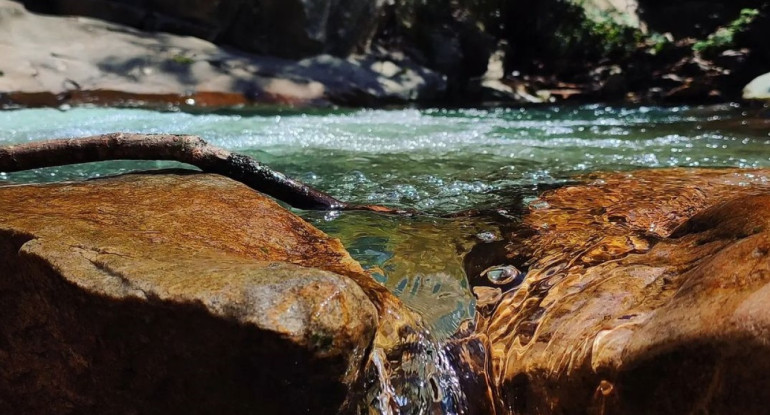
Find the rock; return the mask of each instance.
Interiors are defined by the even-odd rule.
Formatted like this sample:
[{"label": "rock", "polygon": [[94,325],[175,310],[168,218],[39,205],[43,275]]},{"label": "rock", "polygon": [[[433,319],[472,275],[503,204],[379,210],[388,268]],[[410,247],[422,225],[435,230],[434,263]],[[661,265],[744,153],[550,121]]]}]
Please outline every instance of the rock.
[{"label": "rock", "polygon": [[492,2],[484,0],[476,4],[463,4],[447,1],[426,2],[411,0],[396,1],[386,7],[379,22],[374,43],[390,48],[394,45],[427,67],[446,76],[447,82],[447,91],[445,98],[466,101],[480,98],[474,89],[478,89],[478,82],[470,82],[474,78],[479,78],[485,73],[491,54],[495,51],[495,37],[485,30],[482,15],[490,12]]},{"label": "rock", "polygon": [[743,99],[748,100],[757,100],[770,101],[770,72],[757,77],[747,84],[743,90]]},{"label": "rock", "polygon": [[624,74],[622,68],[616,65],[610,66],[601,66],[592,70],[589,75],[592,79],[597,94],[605,99],[611,100],[623,98],[628,91],[628,82],[626,74]]},{"label": "rock", "polygon": [[333,413],[353,411],[357,393],[363,391],[361,374],[378,325],[377,307],[387,311],[387,299],[339,243],[247,187],[217,175],[135,175],[78,183],[0,187],[0,256],[5,270],[0,282],[0,413]]},{"label": "rock", "polygon": [[281,1],[236,0],[202,1],[161,0],[140,2],[129,2],[118,0],[23,0],[32,9],[52,14],[89,16],[131,26],[145,31],[159,31],[197,37],[217,43],[235,46],[245,51],[293,59],[328,53],[344,56],[353,51],[354,47],[365,43],[372,34],[382,2],[375,0],[303,0]]},{"label": "rock", "polygon": [[497,304],[480,310],[474,340],[490,351],[489,366],[492,394],[496,397],[498,414],[575,413],[607,414],[762,413],[768,398],[770,312],[765,305],[770,301],[770,170],[697,170],[673,169],[597,175],[585,178],[587,183],[547,192],[534,202],[519,228],[508,237],[508,257],[528,272],[520,287],[503,292],[500,299],[484,295],[483,302]]},{"label": "rock", "polygon": [[41,16],[27,12],[21,5],[7,0],[0,0],[0,51],[4,59],[0,64],[0,106],[53,106],[88,103],[108,105],[207,107],[229,107],[263,103],[275,103],[291,105],[326,105],[331,104],[370,105],[428,99],[443,93],[445,81],[441,76],[406,59],[394,61],[400,70],[390,73],[375,70],[371,64],[389,57],[362,57],[345,59],[322,55],[297,62],[278,58],[256,56],[221,48],[205,40],[162,33],[150,33],[93,19]]},{"label": "rock", "polygon": [[597,23],[602,23],[608,20],[616,24],[636,28],[646,32],[645,24],[639,17],[639,0],[570,0],[571,3],[583,9],[586,17]]},{"label": "rock", "polygon": [[323,55],[299,61],[290,71],[300,76],[322,75],[325,89],[332,95],[340,98],[340,101],[356,102],[365,105],[373,105],[423,100],[429,101],[438,99],[444,94],[446,87],[446,80],[444,76],[416,64],[406,57],[386,54],[372,54],[370,55],[355,55],[345,59],[339,58],[329,55]]}]

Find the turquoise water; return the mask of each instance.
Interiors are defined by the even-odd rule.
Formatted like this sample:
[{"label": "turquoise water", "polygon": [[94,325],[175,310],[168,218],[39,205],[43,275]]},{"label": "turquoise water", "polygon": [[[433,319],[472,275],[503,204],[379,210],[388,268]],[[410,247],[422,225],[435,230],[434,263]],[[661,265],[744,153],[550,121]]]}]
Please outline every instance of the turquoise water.
[{"label": "turquoise water", "polygon": [[[381,204],[419,209],[428,215],[410,218],[399,218],[363,213],[302,213],[310,222],[341,239],[356,258],[409,305],[424,314],[440,337],[453,332],[459,322],[474,312],[463,270],[461,257],[477,242],[499,236],[498,224],[482,215],[470,218],[445,219],[445,214],[473,209],[505,208],[512,216],[542,189],[567,183],[575,175],[595,171],[654,167],[703,166],[770,167],[770,127],[766,120],[734,105],[704,108],[618,108],[598,106],[509,109],[418,109],[292,112],[229,115],[166,113],[132,109],[81,108],[68,110],[36,109],[0,112],[0,145],[47,138],[84,136],[116,131],[196,134],[216,145],[256,157],[270,166],[349,202]],[[108,162],[0,175],[0,180],[14,182],[42,182],[90,178],[134,170],[180,166],[170,162]]]}]

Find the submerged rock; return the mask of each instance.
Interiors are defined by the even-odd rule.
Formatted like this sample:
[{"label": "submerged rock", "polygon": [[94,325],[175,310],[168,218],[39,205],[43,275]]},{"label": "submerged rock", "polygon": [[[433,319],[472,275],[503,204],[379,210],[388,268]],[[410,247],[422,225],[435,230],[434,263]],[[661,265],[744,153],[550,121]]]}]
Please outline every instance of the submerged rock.
[{"label": "submerged rock", "polygon": [[770,396],[768,335],[770,326],[770,236],[770,171],[677,169],[599,175],[587,178],[588,183],[544,193],[531,207],[520,226],[508,237],[508,258],[528,270],[522,284],[494,296],[491,305],[480,309],[474,341],[489,351],[489,382],[498,412],[522,414],[555,413],[634,414],[735,413],[762,413]]},{"label": "submerged rock", "polygon": [[388,310],[388,300],[339,243],[245,186],[216,175],[132,175],[80,183],[0,187],[0,257],[4,268],[0,282],[0,413],[336,413],[354,410],[363,382],[362,371],[378,325],[378,308]]}]

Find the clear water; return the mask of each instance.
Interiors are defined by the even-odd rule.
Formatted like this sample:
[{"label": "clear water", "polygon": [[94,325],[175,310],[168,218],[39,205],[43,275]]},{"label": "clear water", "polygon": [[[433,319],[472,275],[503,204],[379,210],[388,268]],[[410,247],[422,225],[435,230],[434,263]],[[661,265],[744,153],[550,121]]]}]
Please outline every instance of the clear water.
[{"label": "clear water", "polygon": [[[462,266],[462,256],[475,242],[495,237],[500,232],[496,224],[482,215],[474,218],[442,219],[444,214],[472,209],[506,208],[513,213],[544,188],[565,183],[577,174],[601,170],[683,166],[770,167],[770,127],[766,120],[733,105],[703,108],[617,108],[597,106],[514,109],[425,109],[289,112],[243,115],[198,115],[126,109],[85,108],[68,110],[36,109],[0,112],[0,145],[47,138],[84,136],[117,131],[152,133],[179,133],[199,135],[213,144],[253,156],[274,168],[348,201],[416,208],[432,215],[410,218],[399,218],[363,213],[302,213],[310,222],[339,238],[362,264],[413,308],[424,314],[438,338],[452,333],[460,321],[472,315],[473,308]],[[179,166],[168,162],[108,162],[0,175],[0,180],[15,182],[39,182],[81,179],[140,169]]]}]

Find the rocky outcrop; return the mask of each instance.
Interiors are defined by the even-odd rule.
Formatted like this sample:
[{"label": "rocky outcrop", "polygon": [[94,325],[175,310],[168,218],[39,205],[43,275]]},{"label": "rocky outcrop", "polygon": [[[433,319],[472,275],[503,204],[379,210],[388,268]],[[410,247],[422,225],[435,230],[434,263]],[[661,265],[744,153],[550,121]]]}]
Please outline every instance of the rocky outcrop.
[{"label": "rocky outcrop", "polygon": [[252,55],[221,48],[205,40],[156,32],[144,32],[117,24],[81,17],[49,17],[27,12],[20,4],[5,0],[0,0],[0,51],[4,59],[0,63],[0,106],[57,106],[65,104],[80,104],[201,107],[231,107],[262,103],[275,103],[289,105],[369,105],[434,99],[442,95],[446,84],[443,77],[414,63],[405,57],[384,54],[345,58],[322,54],[297,61]]},{"label": "rocky outcrop", "polygon": [[[502,265],[527,273],[525,277],[474,289],[482,305],[473,342],[490,351],[488,366],[489,382],[498,412],[522,414],[557,413],[627,414],[764,413],[768,395],[770,313],[766,305],[770,298],[770,187],[766,182],[770,171],[720,170],[650,170],[588,177],[585,184],[549,191],[533,202],[522,223],[509,234]],[[495,278],[494,268],[477,278]]]},{"label": "rocky outcrop", "polygon": [[371,35],[382,2],[375,0],[301,0],[279,1],[238,0],[216,1],[187,1],[173,0],[135,1],[129,2],[118,0],[23,0],[22,2],[35,11],[52,14],[88,16],[127,25],[144,31],[165,32],[196,37],[220,44],[230,45],[249,52],[293,59],[298,59],[326,53],[345,57]]},{"label": "rocky outcrop", "polygon": [[81,183],[0,187],[0,257],[4,268],[0,282],[0,413],[335,413],[352,411],[363,388],[363,370],[379,324],[378,311],[390,312],[386,293],[354,262],[340,244],[247,187],[216,175],[132,175]]},{"label": "rocky outcrop", "polygon": [[[123,0],[0,0],[0,49],[5,59],[0,65],[0,106],[51,106],[86,103],[117,105],[192,107],[235,107],[253,104],[378,106],[411,102],[468,104],[481,101],[554,102],[565,99],[590,102],[681,103],[721,102],[739,99],[742,86],[768,69],[770,58],[765,43],[768,36],[768,2],[737,1],[729,4],[706,0],[664,4],[657,0],[562,0],[468,1],[292,0],[283,2],[254,0],[127,2]],[[30,15],[22,8],[23,3],[34,11],[55,14],[60,17]],[[62,17],[71,15],[95,17],[101,19]]]}]

